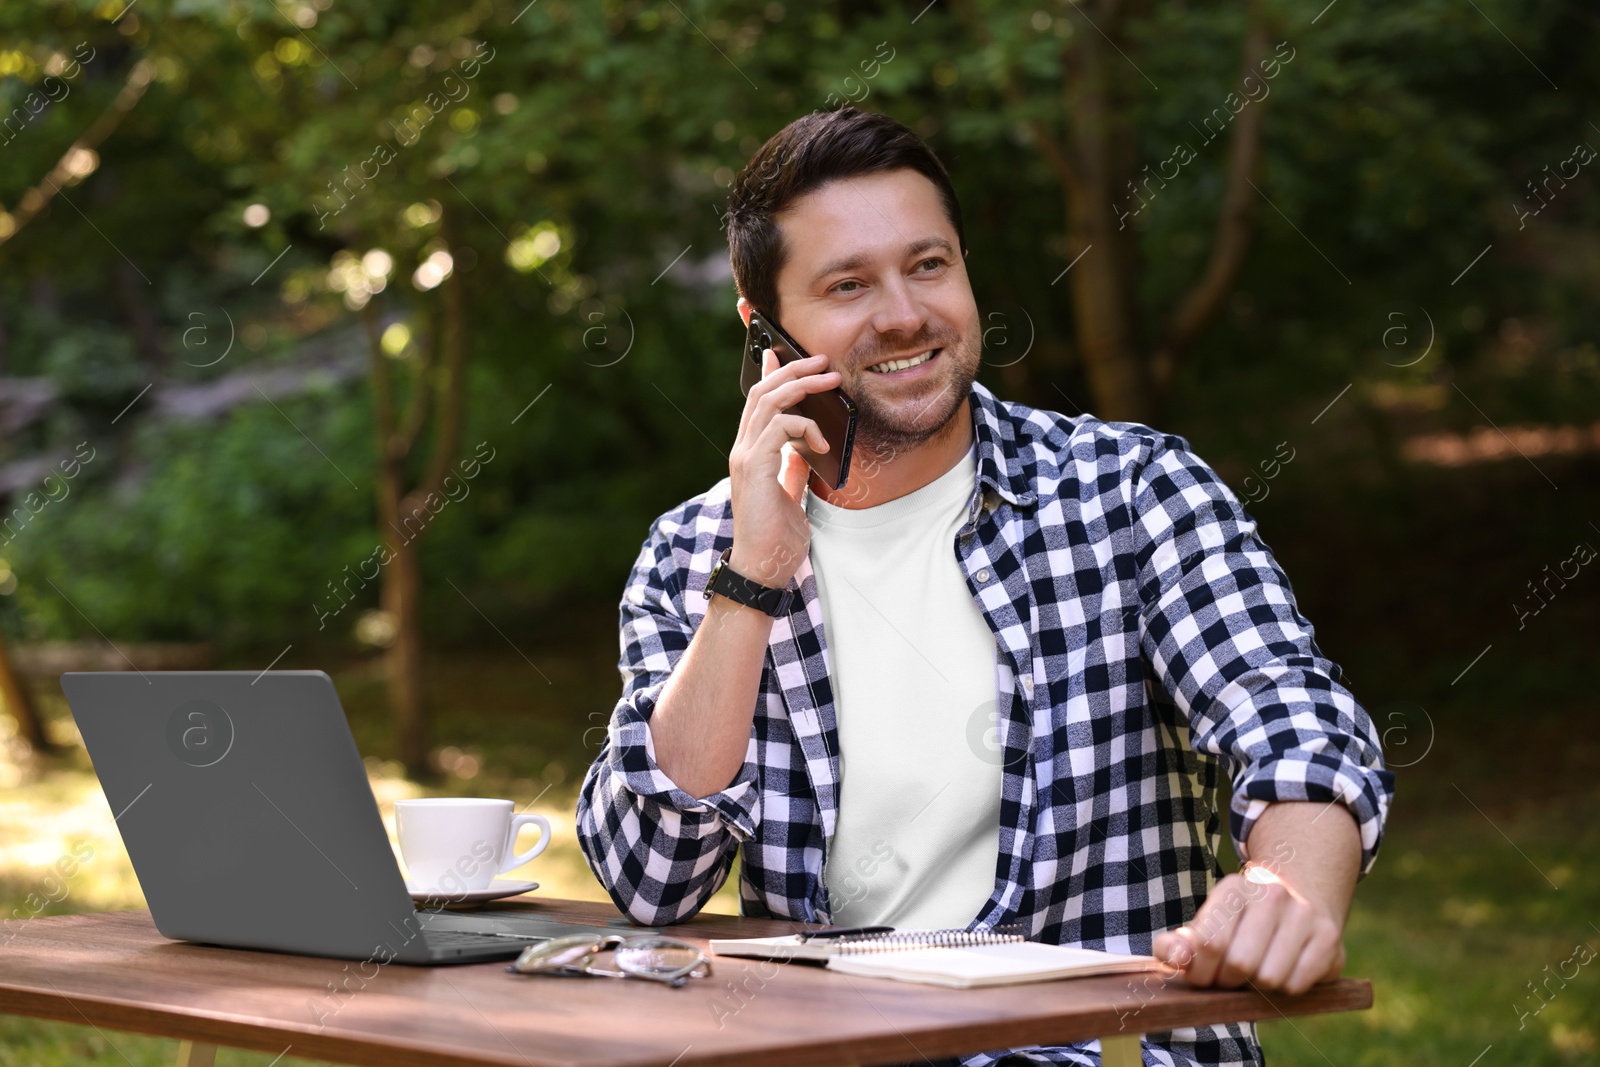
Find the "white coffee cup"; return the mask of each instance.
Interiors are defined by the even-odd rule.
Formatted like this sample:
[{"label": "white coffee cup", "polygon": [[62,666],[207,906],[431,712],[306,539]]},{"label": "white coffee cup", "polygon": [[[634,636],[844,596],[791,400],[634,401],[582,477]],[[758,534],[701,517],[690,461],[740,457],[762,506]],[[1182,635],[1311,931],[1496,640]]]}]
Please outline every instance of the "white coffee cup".
[{"label": "white coffee cup", "polygon": [[[396,801],[395,810],[400,848],[414,886],[452,893],[489,888],[495,877],[525,864],[543,852],[552,838],[548,820],[536,814],[516,814],[511,800],[480,798],[432,798]],[[525,852],[515,853],[515,840],[523,825],[538,825],[543,833],[537,843]]]}]

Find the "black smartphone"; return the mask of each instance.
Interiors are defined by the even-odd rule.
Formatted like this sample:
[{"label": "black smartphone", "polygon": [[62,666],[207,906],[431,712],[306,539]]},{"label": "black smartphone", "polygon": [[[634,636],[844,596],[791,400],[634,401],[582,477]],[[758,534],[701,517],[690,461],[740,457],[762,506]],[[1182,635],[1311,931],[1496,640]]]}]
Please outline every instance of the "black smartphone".
[{"label": "black smartphone", "polygon": [[[856,405],[837,387],[833,389],[808,394],[788,410],[813,420],[817,424],[829,446],[829,452],[818,454],[804,444],[795,444],[795,449],[831,489],[841,489],[847,482],[857,416]],[[762,378],[762,352],[768,348],[773,349],[781,365],[800,359],[808,358],[809,354],[772,319],[753,309],[750,315],[740,381],[742,393],[747,397],[752,386]]]}]

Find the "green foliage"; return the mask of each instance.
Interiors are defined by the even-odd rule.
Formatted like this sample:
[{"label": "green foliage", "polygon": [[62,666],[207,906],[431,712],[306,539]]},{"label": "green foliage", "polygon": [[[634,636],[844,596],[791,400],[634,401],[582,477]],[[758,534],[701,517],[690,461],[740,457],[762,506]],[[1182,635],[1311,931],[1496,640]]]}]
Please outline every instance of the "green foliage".
[{"label": "green foliage", "polygon": [[126,402],[139,391],[142,374],[130,338],[125,334],[97,325],[61,330],[45,350],[41,370],[59,389],[64,399],[79,405],[97,408]]},{"label": "green foliage", "polygon": [[363,478],[370,451],[370,418],[364,407],[336,393],[284,406],[284,411],[318,446],[287,427],[284,416],[267,406],[242,408],[218,425],[162,424],[117,444],[103,443],[88,472],[107,469],[130,452],[142,458],[135,484],[106,485],[48,509],[10,546],[12,566],[27,578],[16,595],[33,637],[83,633],[86,618],[102,631],[130,639],[208,640],[224,647],[316,632],[313,601],[327,596],[326,582],[339,580],[343,564],[357,562],[370,547],[370,496],[348,483],[332,464]]},{"label": "green foliage", "polygon": [[[0,624],[24,637],[207,640],[234,652],[348,653],[355,621],[377,598],[369,584],[324,627],[318,609],[377,544],[372,399],[363,380],[240,405],[205,423],[163,417],[159,388],[268,372],[303,359],[366,307],[410,336],[389,355],[403,406],[442,327],[440,292],[412,280],[449,242],[466,293],[470,383],[462,458],[484,441],[496,455],[422,535],[426,626],[432,643],[502,648],[514,674],[495,681],[503,714],[472,722],[447,705],[459,679],[439,670],[440,737],[481,746],[491,791],[560,766],[576,776],[615,693],[614,603],[651,518],[723,478],[742,403],[734,373],[741,336],[719,220],[731,178],[768,136],[799,115],[849,98],[909,123],[942,155],[962,198],[979,310],[1030,323],[1035,347],[1021,369],[985,367],[984,380],[1009,398],[1071,413],[1092,404],[1071,344],[1065,192],[1025,126],[1036,121],[1063,138],[1095,3],[733,3],[237,0],[0,4],[0,125],[21,106],[29,117],[0,132],[0,230],[144,60],[153,78],[147,94],[45,211],[0,246],[0,359],[7,377],[47,376],[62,396],[50,416],[0,440],[0,464],[66,455],[87,439],[97,459],[5,547]],[[1579,141],[1600,142],[1581,106],[1600,90],[1592,13],[1558,0],[1342,0],[1326,6],[1263,0],[1270,38],[1295,50],[1269,86],[1255,241],[1225,311],[1181,367],[1166,420],[1233,480],[1287,439],[1302,453],[1256,512],[1323,644],[1374,708],[1402,695],[1436,709],[1441,743],[1483,747],[1415,788],[1402,776],[1400,813],[1350,924],[1350,972],[1378,977],[1378,1012],[1264,1027],[1274,1063],[1471,1063],[1487,1043],[1521,1063],[1584,1063],[1595,1056],[1593,973],[1518,1037],[1510,1006],[1594,913],[1595,844],[1593,796],[1571,796],[1483,823],[1450,787],[1504,782],[1503,753],[1570,754],[1576,710],[1529,741],[1527,707],[1566,706],[1591,657],[1592,595],[1576,587],[1522,635],[1505,603],[1586,532],[1570,502],[1593,498],[1592,458],[1516,457],[1431,477],[1399,459],[1405,435],[1523,424],[1590,425],[1600,407],[1600,218],[1593,173],[1538,188]],[[1225,184],[1228,142],[1198,129],[1240,82],[1248,4],[1189,0],[1144,6],[1107,58],[1131,152],[1153,167],[1187,141],[1197,152],[1135,218],[1143,329],[1153,336],[1207,262]],[[0,1062],[124,1062],[92,1032],[0,1019]],[[602,637],[561,676],[525,636],[567,627]],[[376,679],[358,687],[353,719],[365,752],[391,744]],[[49,106],[33,110],[53,63],[83,44],[96,54]],[[113,1035],[135,1062],[170,1062],[171,1043]],[[1564,885],[1549,893],[1506,847],[1502,829]],[[1554,777],[1542,762],[1505,791],[1544,799]],[[1402,351],[1384,347],[1398,308],[1415,334]],[[1468,690],[1495,707],[1447,723]],[[1494,648],[1461,686],[1461,669],[1491,640]],[[377,249],[390,258],[387,272],[360,266]],[[556,683],[527,674],[527,653]]]},{"label": "green foliage", "polygon": [[[732,370],[740,338],[720,221],[727,183],[764,139],[798,114],[853,98],[909,122],[946,158],[964,202],[979,309],[1029,323],[1036,344],[1028,363],[984,378],[1018,400],[1075,412],[1089,395],[1070,343],[1064,189],[1023,126],[1027,119],[1064,138],[1075,61],[1098,7],[969,1],[913,12],[883,4],[540,4],[148,0],[114,24],[119,8],[82,1],[0,12],[0,109],[26,99],[59,55],[83,43],[96,52],[71,86],[0,151],[0,203],[9,211],[107,105],[141,59],[154,74],[148,94],[98,150],[97,167],[5,245],[0,287],[7,373],[50,375],[66,394],[56,416],[4,445],[0,461],[106,439],[107,463],[14,557],[30,634],[89,635],[92,628],[41,581],[66,577],[84,588],[83,611],[106,632],[275,643],[316,628],[310,604],[375,542],[370,404],[362,381],[279,405],[361,488],[356,492],[279,413],[257,403],[204,427],[162,423],[144,401],[113,427],[119,409],[149,381],[205,381],[294,360],[367,301],[412,337],[393,364],[403,402],[441,325],[439,292],[411,280],[450,241],[466,291],[471,387],[464,452],[482,440],[499,450],[464,504],[445,511],[422,542],[434,632],[468,634],[482,621],[440,578],[524,618],[564,596],[614,597],[650,518],[722,477],[741,405]],[[1341,2],[1321,12],[1266,2],[1269,38],[1294,50],[1270,84],[1256,241],[1227,311],[1181,368],[1169,427],[1206,438],[1212,458],[1248,464],[1291,407],[1311,416],[1351,379],[1413,398],[1458,382],[1502,421],[1585,420],[1600,401],[1594,301],[1595,200],[1586,174],[1523,230],[1511,203],[1588,128],[1568,104],[1595,90],[1594,43],[1566,5]],[[1229,144],[1197,141],[1198,128],[1240,83],[1246,7],[1208,2],[1157,6],[1126,27],[1108,67],[1139,159],[1156,164],[1187,139],[1197,154],[1136,216],[1145,328],[1153,334],[1203,267],[1215,230]],[[1387,308],[1426,308],[1438,333],[1431,360],[1404,370],[1383,358]],[[1482,416],[1457,402],[1434,424],[1468,429]],[[238,339],[226,361],[202,367],[223,349],[223,313]],[[382,279],[359,268],[374,249],[390,259]],[[1371,435],[1392,466],[1396,436]],[[252,203],[271,213],[258,227],[243,218]]]}]

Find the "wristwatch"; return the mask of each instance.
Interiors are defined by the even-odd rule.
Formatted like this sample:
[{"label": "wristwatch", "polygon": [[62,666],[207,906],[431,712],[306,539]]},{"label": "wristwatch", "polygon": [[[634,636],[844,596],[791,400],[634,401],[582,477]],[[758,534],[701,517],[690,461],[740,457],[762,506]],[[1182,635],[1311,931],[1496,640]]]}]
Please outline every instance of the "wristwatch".
[{"label": "wristwatch", "polygon": [[720,594],[739,604],[757,609],[774,618],[781,617],[789,612],[792,591],[762,585],[736,572],[727,564],[732,551],[730,546],[724,550],[713,568],[703,593],[708,601],[714,593]]},{"label": "wristwatch", "polygon": [[1278,874],[1266,864],[1249,861],[1242,865],[1239,873],[1247,880],[1257,884],[1265,885],[1278,883],[1282,881]]}]

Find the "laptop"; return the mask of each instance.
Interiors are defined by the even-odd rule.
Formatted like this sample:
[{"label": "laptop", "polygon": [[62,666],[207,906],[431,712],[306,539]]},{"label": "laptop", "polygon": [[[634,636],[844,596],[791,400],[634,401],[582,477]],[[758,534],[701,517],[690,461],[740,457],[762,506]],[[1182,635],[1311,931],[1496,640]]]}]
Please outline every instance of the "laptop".
[{"label": "laptop", "polygon": [[61,675],[62,688],[113,814],[158,931],[172,940],[354,960],[430,965],[479,962],[512,958],[528,945],[570,934],[612,932],[603,927],[575,925],[515,912],[459,913],[413,906],[336,691],[323,671],[71,672]]}]

